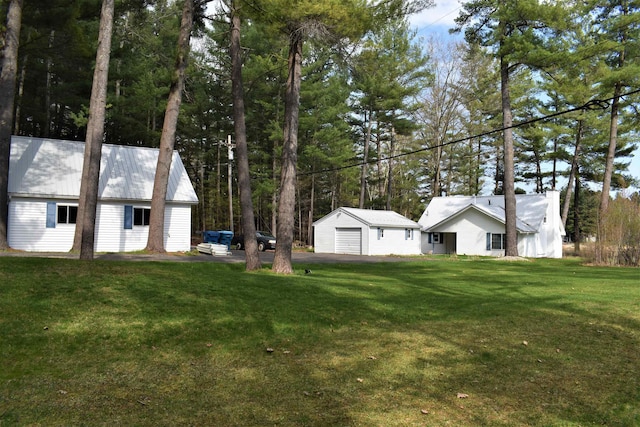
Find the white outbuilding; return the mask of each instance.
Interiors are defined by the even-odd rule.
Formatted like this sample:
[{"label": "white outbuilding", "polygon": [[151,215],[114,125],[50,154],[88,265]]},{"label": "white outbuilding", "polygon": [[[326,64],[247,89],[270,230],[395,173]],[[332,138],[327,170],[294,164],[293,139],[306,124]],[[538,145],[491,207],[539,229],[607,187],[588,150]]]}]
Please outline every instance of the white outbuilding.
[{"label": "white outbuilding", "polygon": [[[505,219],[504,196],[460,196],[438,197],[431,200],[418,222],[422,228],[422,252],[429,254],[459,254],[487,256],[505,256]],[[560,200],[558,191],[548,191],[544,194],[516,195],[516,222],[518,255],[533,258],[539,257],[562,258],[562,244],[565,233],[560,214]]]},{"label": "white outbuilding", "polygon": [[314,229],[314,252],[319,253],[328,253],[366,255],[420,255],[421,248],[420,228],[419,224],[393,211],[371,210],[341,207],[313,223]]},{"label": "white outbuilding", "polygon": [[[11,140],[8,189],[9,207],[7,235],[9,246],[17,250],[65,252],[72,248],[77,214],[84,155],[84,142],[13,136]],[[144,249],[147,243],[150,206],[159,149],[103,144],[102,149],[95,237],[95,252],[124,252]],[[164,239],[165,249],[170,252],[189,251],[191,247],[191,207],[199,201],[178,153],[173,152],[165,210]]]}]

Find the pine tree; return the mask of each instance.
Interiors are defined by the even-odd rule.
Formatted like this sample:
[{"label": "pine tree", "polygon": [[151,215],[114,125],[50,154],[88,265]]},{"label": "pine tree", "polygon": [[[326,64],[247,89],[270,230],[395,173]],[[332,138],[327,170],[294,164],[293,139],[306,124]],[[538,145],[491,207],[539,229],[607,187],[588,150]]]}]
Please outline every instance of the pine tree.
[{"label": "pine tree", "polygon": [[8,186],[11,137],[14,113],[14,98],[16,82],[19,43],[22,18],[22,0],[10,0],[7,11],[7,23],[4,48],[2,57],[0,79],[0,251],[8,248],[7,233],[8,211]]}]

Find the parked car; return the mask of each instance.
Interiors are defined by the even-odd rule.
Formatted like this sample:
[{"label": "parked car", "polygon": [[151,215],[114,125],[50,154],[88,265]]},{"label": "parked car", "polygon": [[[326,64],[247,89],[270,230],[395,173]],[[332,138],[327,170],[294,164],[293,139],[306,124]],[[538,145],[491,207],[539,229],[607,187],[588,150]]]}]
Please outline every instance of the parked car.
[{"label": "parked car", "polygon": [[[267,232],[261,231],[257,231],[256,235],[258,246],[258,251],[265,251],[269,249],[275,250],[276,244],[276,237]],[[231,246],[237,249],[244,249],[245,245],[245,240],[243,235],[234,235],[231,241]]]}]

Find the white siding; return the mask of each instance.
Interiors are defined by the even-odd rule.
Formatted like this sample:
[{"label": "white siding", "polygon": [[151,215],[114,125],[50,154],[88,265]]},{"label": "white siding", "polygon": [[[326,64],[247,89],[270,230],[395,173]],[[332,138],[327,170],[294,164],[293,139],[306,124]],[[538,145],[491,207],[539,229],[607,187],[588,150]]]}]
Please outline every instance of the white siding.
[{"label": "white siding", "polygon": [[191,250],[191,209],[190,205],[167,205],[165,212],[165,227],[164,225],[165,235],[164,239],[165,249],[169,252],[185,252]]},{"label": "white siding", "polygon": [[[13,198],[9,204],[8,241],[9,246],[18,250],[48,252],[67,252],[72,248],[75,230],[75,225],[67,224],[56,224],[55,228],[46,228],[47,202],[35,199],[19,199]],[[75,201],[58,200],[58,203],[73,205],[78,203]]]},{"label": "white siding", "polygon": [[[346,208],[339,208],[321,219],[314,223],[314,250],[318,253],[358,253],[364,255],[419,255],[421,248],[421,234],[418,224],[394,212],[388,211],[377,211]],[[388,221],[387,224],[370,224],[365,219],[384,221]],[[356,236],[358,232],[360,241],[359,247],[352,241]],[[384,235],[379,238],[378,229],[384,229]],[[412,230],[407,235],[406,229]]]},{"label": "white siding", "polygon": [[127,252],[141,250],[146,247],[148,235],[148,226],[134,226],[130,229],[124,229],[124,205],[130,205],[140,208],[149,208],[150,204],[138,203],[100,203],[98,207],[96,222],[96,238],[95,247],[97,252]]},{"label": "white siding", "polygon": [[[314,226],[314,251],[318,253],[336,253],[336,228],[356,228],[361,229],[366,228],[366,225],[351,216],[339,211],[333,211],[335,212],[325,217]],[[363,242],[361,246],[363,250],[363,254],[367,254],[365,250],[367,242]],[[364,230],[361,235],[365,237],[366,233]]]},{"label": "white siding", "polygon": [[[490,218],[476,210],[472,209],[465,212],[465,213],[445,223],[440,227],[432,231],[443,233],[456,233],[456,250],[458,254],[465,255],[494,256],[499,256],[504,255],[504,250],[486,250],[486,233],[504,234],[505,230],[504,225],[500,222],[494,219]],[[423,253],[428,253],[433,250],[433,253],[440,253],[433,246],[428,244],[426,238],[423,238]]]},{"label": "white siding", "polygon": [[[42,252],[68,252],[72,249],[75,230],[75,225],[68,224],[56,224],[55,228],[46,228],[47,201],[32,199],[21,199],[13,198],[9,206],[8,242],[10,247],[19,250]],[[131,229],[124,229],[124,205],[131,204],[136,207],[150,208],[149,203],[99,203],[96,215],[96,229],[95,252],[125,252],[143,250],[146,246],[148,235],[148,226],[135,226]],[[190,251],[191,210],[189,205],[167,205],[165,212],[165,249],[170,252]],[[77,205],[76,201],[55,200],[57,204]]]},{"label": "white siding", "polygon": [[[450,233],[445,236],[456,235],[456,253],[460,254],[504,256],[504,250],[486,251],[486,233],[504,233],[504,196],[475,197],[471,196],[435,197],[428,205],[419,222],[425,231]],[[562,239],[565,234],[560,215],[559,191],[547,191],[546,194],[516,195],[517,204],[518,254],[527,257],[562,257]],[[445,245],[428,244],[428,233],[424,232],[422,248],[424,253],[445,253]]]},{"label": "white siding", "polygon": [[421,252],[421,234],[419,229],[413,229],[408,236],[405,228],[373,227],[369,231],[369,255],[419,255]]}]

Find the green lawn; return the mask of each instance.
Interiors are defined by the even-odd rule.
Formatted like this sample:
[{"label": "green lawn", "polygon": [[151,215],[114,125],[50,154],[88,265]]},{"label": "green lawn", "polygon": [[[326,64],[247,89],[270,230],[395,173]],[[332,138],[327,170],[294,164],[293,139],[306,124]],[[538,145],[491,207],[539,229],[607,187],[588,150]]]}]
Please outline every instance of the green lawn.
[{"label": "green lawn", "polygon": [[640,269],[588,267],[575,260],[542,260],[515,262],[480,259],[426,259],[420,262],[311,266],[312,275],[277,276],[266,270],[247,274],[239,264],[93,261],[0,257],[0,426],[27,425],[58,426],[92,425],[155,426],[524,426],[640,426]]}]

